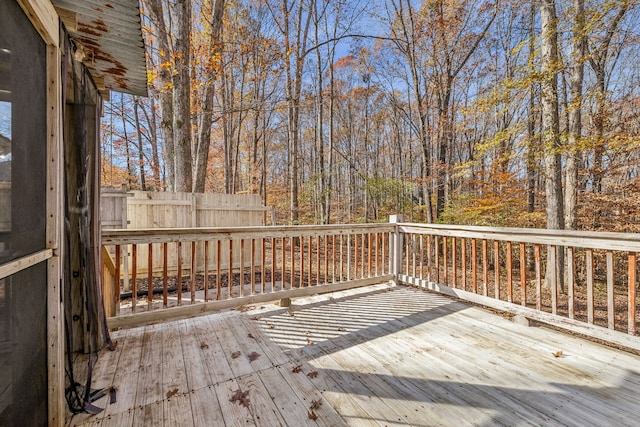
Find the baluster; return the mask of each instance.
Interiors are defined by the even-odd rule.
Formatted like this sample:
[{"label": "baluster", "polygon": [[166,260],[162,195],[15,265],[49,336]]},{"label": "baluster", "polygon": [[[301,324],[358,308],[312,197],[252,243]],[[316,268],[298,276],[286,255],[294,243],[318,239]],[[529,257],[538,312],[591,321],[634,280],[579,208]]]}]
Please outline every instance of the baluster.
[{"label": "baluster", "polygon": [[194,240],[191,244],[191,281],[190,285],[191,299],[191,304],[195,304],[195,289],[196,267],[196,243]]},{"label": "baluster", "polygon": [[568,316],[571,320],[575,318],[575,297],[574,293],[575,279],[574,249],[575,248],[569,246],[567,249],[567,273],[568,285],[567,283],[568,291]]},{"label": "baluster", "polygon": [[461,265],[462,271],[462,289],[466,291],[467,289],[467,256],[466,239],[462,237],[461,242],[461,251],[462,267]]},{"label": "baluster", "polygon": [[483,269],[483,295],[488,297],[488,285],[489,287],[488,278],[488,272],[489,274],[488,267],[488,243],[486,239],[483,239],[482,245]]},{"label": "baluster", "polygon": [[521,305],[525,307],[527,302],[526,295],[526,247],[525,243],[519,243],[520,255],[520,274],[521,296]]},{"label": "baluster", "polygon": [[177,278],[176,282],[177,288],[177,305],[181,305],[182,299],[182,246],[179,240],[176,247],[177,253]]},{"label": "baluster", "polygon": [[512,265],[512,242],[507,240],[507,257],[506,261],[507,277],[507,301],[512,304],[513,301],[513,288]]},{"label": "baluster", "polygon": [[442,237],[443,245],[443,252],[444,274],[444,284],[448,286],[449,285],[448,274],[448,238],[445,236]]},{"label": "baluster", "polygon": [[203,278],[204,294],[204,301],[206,302],[210,299],[208,298],[209,282],[209,264],[208,266],[209,258],[209,242],[207,239],[204,243],[204,270],[203,274],[204,274]]},{"label": "baluster", "polygon": [[328,241],[328,237],[326,234],[324,237],[324,262],[325,260],[324,267],[324,284],[329,283],[329,262]]},{"label": "baluster", "polygon": [[475,238],[473,238],[471,242],[471,246],[472,254],[471,252],[472,270],[472,288],[473,292],[477,294],[477,242]]},{"label": "baluster", "polygon": [[610,250],[606,253],[607,275],[607,298],[608,328],[611,329],[615,329],[615,321],[614,280],[614,273],[613,254]]},{"label": "baluster", "polygon": [[147,293],[148,311],[152,310],[153,306],[153,247],[152,243],[148,243],[148,261],[147,265],[148,269],[147,282]]},{"label": "baluster", "polygon": [[545,278],[550,281],[551,293],[552,314],[557,314],[557,307],[558,285],[558,278],[557,271],[558,273],[557,256],[557,246],[551,244],[548,248],[548,257],[547,261],[550,265],[547,271],[551,271],[551,277]]},{"label": "baluster", "polygon": [[216,300],[220,300],[221,296],[221,244],[221,240],[217,240],[216,269]]},{"label": "baluster", "polygon": [[457,241],[456,237],[452,237],[451,239],[452,247],[452,284],[453,288],[457,288]]},{"label": "baluster", "polygon": [[534,249],[535,268],[536,280],[536,308],[539,312],[542,306],[541,303],[541,293],[542,289],[541,270],[541,249],[539,244],[535,244]]},{"label": "baluster", "polygon": [[629,253],[628,258],[628,333],[631,335],[635,335],[636,325],[636,258],[636,253]]},{"label": "baluster", "polygon": [[292,236],[289,238],[290,248],[290,266],[291,264],[290,273],[290,284],[289,288],[291,289],[295,287],[295,265],[296,237]]},{"label": "baluster", "polygon": [[261,238],[261,294],[264,294],[266,291],[266,240],[263,236],[263,238]]},{"label": "baluster", "polygon": [[121,292],[120,294],[121,285],[121,281],[120,277],[121,271],[121,264],[122,260],[121,253],[121,245],[116,245],[115,250],[115,294],[115,310],[116,310],[114,314],[119,314],[120,308]]},{"label": "baluster", "polygon": [[433,267],[432,262],[432,244],[431,239],[432,241],[431,235],[427,235],[427,278],[428,282],[432,282],[433,279],[432,276]]},{"label": "baluster", "polygon": [[137,245],[133,243],[132,248],[132,286],[131,284],[132,292],[132,312],[135,313],[137,306]]},{"label": "baluster", "polygon": [[301,235],[300,240],[300,248],[301,260],[299,288],[303,287],[303,284],[305,272],[305,237]]},{"label": "baluster", "polygon": [[498,240],[494,240],[494,299],[500,299],[500,259],[499,254],[500,256],[499,250],[500,248]]},{"label": "baluster", "polygon": [[255,295],[255,251],[256,245],[255,238],[252,238],[251,241],[250,265],[250,276],[251,295]]}]

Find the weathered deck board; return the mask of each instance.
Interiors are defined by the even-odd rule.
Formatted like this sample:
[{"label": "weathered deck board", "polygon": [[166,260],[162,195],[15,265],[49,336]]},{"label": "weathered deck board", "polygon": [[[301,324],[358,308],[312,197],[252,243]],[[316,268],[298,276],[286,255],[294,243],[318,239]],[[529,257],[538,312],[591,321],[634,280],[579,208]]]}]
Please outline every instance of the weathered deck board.
[{"label": "weathered deck board", "polygon": [[[102,354],[94,371],[96,385],[118,387],[118,402],[109,406],[104,398],[99,403],[107,409],[96,416],[75,416],[71,425],[126,426],[150,425],[245,426],[320,426],[545,425],[628,425],[630,420],[640,418],[640,357],[545,328],[522,326],[495,314],[444,297],[405,287],[390,288],[383,285],[296,300],[290,309],[267,304],[245,312],[233,311],[115,332],[119,343],[117,351]],[[231,400],[236,390],[249,391],[249,408]],[[307,416],[312,401],[323,402],[315,411],[319,419],[313,421]],[[250,362],[252,351],[261,356]],[[552,355],[562,350],[562,357]],[[292,372],[299,365],[302,372]],[[316,377],[306,376],[316,370]]]}]

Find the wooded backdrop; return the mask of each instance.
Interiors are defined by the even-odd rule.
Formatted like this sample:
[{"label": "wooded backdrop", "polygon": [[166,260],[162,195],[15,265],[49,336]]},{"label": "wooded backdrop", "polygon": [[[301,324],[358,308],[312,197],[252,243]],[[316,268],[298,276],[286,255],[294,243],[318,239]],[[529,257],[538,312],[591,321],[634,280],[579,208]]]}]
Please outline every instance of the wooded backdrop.
[{"label": "wooded backdrop", "polygon": [[389,213],[403,213],[408,220],[483,225],[639,231],[639,219],[640,31],[638,0],[452,0],[357,0],[348,2],[335,0],[143,0],[144,35],[148,46],[150,97],[144,98],[115,94],[106,106],[102,130],[103,185],[126,185],[139,189],[260,194],[264,205],[276,205],[280,224],[383,221]]}]

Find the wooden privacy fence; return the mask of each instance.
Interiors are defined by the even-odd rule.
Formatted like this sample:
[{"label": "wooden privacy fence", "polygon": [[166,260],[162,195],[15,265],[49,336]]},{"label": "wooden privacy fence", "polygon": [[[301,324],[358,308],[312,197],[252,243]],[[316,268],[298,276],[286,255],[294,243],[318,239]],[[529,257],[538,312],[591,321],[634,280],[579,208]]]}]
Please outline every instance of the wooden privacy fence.
[{"label": "wooden privacy fence", "polygon": [[[103,276],[106,312],[120,315],[109,319],[110,327],[128,326],[155,320],[195,314],[228,307],[352,288],[392,280],[389,270],[389,237],[394,228],[393,224],[363,224],[355,225],[165,229],[129,230],[103,230],[102,240],[106,252],[115,254],[113,264]],[[107,279],[122,277],[123,253],[130,253],[132,260],[129,277],[124,281]],[[168,260],[171,253],[176,253],[177,264],[175,275],[170,271]],[[141,263],[146,263],[145,273],[140,273],[137,267]],[[123,290],[130,288],[132,292],[123,294]]]},{"label": "wooden privacy fence", "polygon": [[[397,230],[396,260],[394,274],[399,282],[419,286],[512,313],[553,324],[598,338],[630,347],[640,349],[640,341],[628,335],[636,335],[639,329],[637,318],[637,254],[640,250],[640,236],[635,234],[582,232],[557,230],[522,229],[439,225],[408,224],[400,223]],[[558,252],[563,255],[563,269],[556,261]]]},{"label": "wooden privacy fence", "polygon": [[[244,194],[239,195],[225,194],[199,193],[125,191],[120,189],[101,188],[101,220],[103,229],[153,229],[178,228],[263,226],[266,212],[273,219],[273,208],[262,206],[261,196]],[[152,264],[147,263],[147,247],[138,247],[136,269],[138,274],[146,274],[150,264],[156,273],[161,272],[163,267],[163,255],[156,251]],[[178,256],[178,250],[171,251],[167,254],[166,267],[172,275],[177,272],[179,256],[183,259],[189,255],[190,248],[182,247]],[[127,284],[132,266],[131,252],[123,252],[125,263],[120,273]],[[217,248],[211,248],[209,255],[209,263],[219,258],[226,268],[229,257],[226,248],[222,248],[222,256],[218,258]],[[195,266],[200,273],[204,267],[204,260],[200,259]],[[240,254],[237,250],[232,262],[238,263]],[[203,249],[202,242],[196,248],[200,253]],[[185,266],[186,271],[192,268],[190,264]],[[110,252],[113,257],[116,253]]]}]

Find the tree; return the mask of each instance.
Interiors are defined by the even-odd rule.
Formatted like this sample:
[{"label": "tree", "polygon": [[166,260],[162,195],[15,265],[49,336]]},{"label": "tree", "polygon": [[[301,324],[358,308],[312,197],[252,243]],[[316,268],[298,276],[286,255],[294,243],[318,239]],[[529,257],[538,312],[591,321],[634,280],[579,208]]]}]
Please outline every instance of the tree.
[{"label": "tree", "polygon": [[582,138],[582,116],[584,68],[586,53],[586,44],[584,4],[584,0],[572,0],[574,23],[572,33],[572,41],[570,73],[570,81],[571,103],[569,107],[569,123],[568,148],[566,152],[565,187],[564,212],[565,217],[564,221],[566,229],[575,229],[577,225],[576,211],[577,207],[578,183],[578,166],[580,162],[580,146]]},{"label": "tree", "polygon": [[[559,127],[558,94],[558,73],[560,65],[558,55],[557,22],[555,0],[540,0],[540,16],[542,29],[541,38],[541,100],[542,122],[542,139],[544,155],[544,168],[546,201],[547,229],[564,229],[564,221],[562,187],[562,172]],[[548,278],[555,277],[559,280],[562,288],[564,259],[562,250],[559,246],[555,251],[555,261],[547,263],[547,286],[551,286]],[[549,256],[552,257],[554,253],[549,246]]]},{"label": "tree", "polygon": [[206,174],[209,161],[209,153],[211,142],[211,129],[213,122],[215,85],[215,81],[217,77],[221,51],[221,35],[223,27],[223,20],[225,4],[225,0],[207,0],[203,6],[203,11],[208,15],[205,19],[206,27],[208,31],[207,37],[209,41],[208,50],[205,57],[206,69],[209,74],[205,79],[203,84],[204,86],[202,101],[202,109],[198,125],[199,130],[197,140],[195,163],[195,178],[193,192],[204,192],[205,188]]}]

